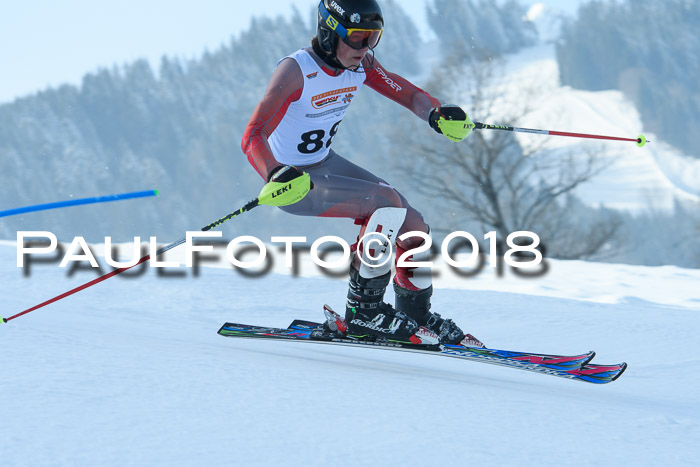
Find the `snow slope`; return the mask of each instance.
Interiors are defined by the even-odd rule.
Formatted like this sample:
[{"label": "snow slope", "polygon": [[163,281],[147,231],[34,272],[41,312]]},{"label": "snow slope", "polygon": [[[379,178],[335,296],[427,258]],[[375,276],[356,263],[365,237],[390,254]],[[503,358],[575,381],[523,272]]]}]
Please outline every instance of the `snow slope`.
[{"label": "snow slope", "polygon": [[[230,269],[203,268],[199,277],[183,267],[181,277],[158,277],[152,269],[137,279],[118,276],[0,327],[0,349],[3,359],[0,387],[0,451],[3,465],[414,465],[690,465],[697,462],[700,433],[700,344],[696,336],[700,317],[699,271],[669,267],[655,268],[572,262],[552,262],[546,276],[525,280],[506,271],[502,279],[488,268],[472,280],[439,274],[433,308],[448,315],[492,347],[559,353],[596,350],[598,363],[629,362],[627,373],[613,384],[597,386],[509,369],[431,356],[309,344],[235,340],[215,334],[224,320],[286,327],[293,318],[319,319],[324,301],[341,309],[346,282],[309,272],[295,278],[282,270],[251,280]],[[81,270],[70,277],[55,264],[34,265],[28,278],[15,265],[15,246],[7,242],[0,244],[0,275],[4,288],[2,314],[6,317],[96,277],[95,271]]]},{"label": "snow slope", "polygon": [[[675,197],[681,199],[700,200],[700,160],[685,155],[646,130],[634,105],[619,91],[614,90],[595,92],[579,90],[560,85],[558,67],[552,43],[529,48],[507,58],[504,78],[493,87],[493,92],[500,97],[500,106],[496,106],[496,114],[510,115],[524,104],[523,95],[527,95],[530,110],[515,126],[521,127],[634,138],[643,133],[651,143],[640,149],[634,143],[607,141],[518,133],[517,137],[523,146],[531,147],[546,143],[545,149],[556,154],[582,154],[587,150],[598,152],[608,166],[606,170],[578,189],[577,194],[589,204],[636,211],[652,208],[665,210],[672,209]],[[509,122],[493,121],[488,123],[513,124]]]}]

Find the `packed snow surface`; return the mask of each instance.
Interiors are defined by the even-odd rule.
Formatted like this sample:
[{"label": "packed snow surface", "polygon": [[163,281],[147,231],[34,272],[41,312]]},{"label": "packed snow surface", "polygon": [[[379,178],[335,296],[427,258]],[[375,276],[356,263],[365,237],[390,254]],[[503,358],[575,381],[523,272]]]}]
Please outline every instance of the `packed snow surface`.
[{"label": "packed snow surface", "polygon": [[[488,365],[433,356],[305,343],[243,340],[219,336],[216,332],[225,321],[285,327],[294,319],[320,320],[324,302],[342,310],[346,281],[321,274],[306,262],[295,277],[279,261],[271,272],[251,279],[231,268],[203,267],[197,275],[187,267],[163,269],[168,277],[146,268],[137,278],[115,277],[0,326],[0,351],[4,357],[0,385],[0,449],[3,465],[512,465],[679,465],[696,463],[700,433],[700,345],[697,335],[700,318],[700,271],[669,267],[656,268],[549,260],[547,274],[526,280],[506,268],[501,276],[488,266],[471,279],[448,273],[437,263],[433,307],[494,348],[566,354],[597,350],[596,363],[628,362],[629,368],[619,380],[607,385],[595,385]],[[32,265],[28,275],[16,266],[15,244],[0,243],[0,271],[4,286],[2,316],[9,316],[97,277],[99,272],[85,267],[70,275],[55,262]]]}]

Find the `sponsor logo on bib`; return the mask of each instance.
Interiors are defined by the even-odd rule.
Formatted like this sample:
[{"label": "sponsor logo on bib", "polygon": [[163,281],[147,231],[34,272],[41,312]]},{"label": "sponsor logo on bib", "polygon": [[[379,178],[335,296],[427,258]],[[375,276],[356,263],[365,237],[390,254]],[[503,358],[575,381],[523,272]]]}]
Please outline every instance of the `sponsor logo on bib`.
[{"label": "sponsor logo on bib", "polygon": [[314,96],[311,99],[313,107],[319,109],[340,103],[349,103],[355,96],[351,93],[357,90],[356,86],[338,89]]}]

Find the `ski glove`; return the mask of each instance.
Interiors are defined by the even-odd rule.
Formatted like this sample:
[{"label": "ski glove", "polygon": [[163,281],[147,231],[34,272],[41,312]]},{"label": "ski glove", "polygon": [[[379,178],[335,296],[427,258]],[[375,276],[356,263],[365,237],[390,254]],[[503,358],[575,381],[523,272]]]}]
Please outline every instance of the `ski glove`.
[{"label": "ski glove", "polygon": [[267,182],[277,182],[282,183],[290,181],[298,177],[302,176],[302,172],[298,170],[295,166],[287,165],[282,165],[274,168],[270,171],[267,177]]},{"label": "ski glove", "polygon": [[290,165],[275,167],[268,175],[268,182],[261,193],[261,197],[269,195],[271,200],[265,203],[266,204],[277,206],[286,206],[301,201],[313,187],[313,183],[307,173],[303,173],[295,167]]},{"label": "ski glove", "polygon": [[464,110],[455,105],[443,105],[432,110],[429,116],[429,124],[435,131],[443,135],[454,142],[459,142],[466,138],[475,126],[471,121]]}]

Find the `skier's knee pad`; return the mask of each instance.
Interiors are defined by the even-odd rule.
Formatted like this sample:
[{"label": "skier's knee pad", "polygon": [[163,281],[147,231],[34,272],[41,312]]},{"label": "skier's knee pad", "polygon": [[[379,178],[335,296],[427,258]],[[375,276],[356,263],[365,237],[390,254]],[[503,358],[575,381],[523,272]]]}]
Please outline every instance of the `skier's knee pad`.
[{"label": "skier's knee pad", "polygon": [[406,214],[406,208],[391,208],[387,207],[376,210],[363,227],[360,232],[359,242],[357,246],[357,254],[361,261],[359,269],[360,276],[364,278],[375,278],[390,273],[392,262],[392,255],[398,232],[404,221]]}]

